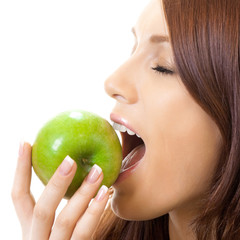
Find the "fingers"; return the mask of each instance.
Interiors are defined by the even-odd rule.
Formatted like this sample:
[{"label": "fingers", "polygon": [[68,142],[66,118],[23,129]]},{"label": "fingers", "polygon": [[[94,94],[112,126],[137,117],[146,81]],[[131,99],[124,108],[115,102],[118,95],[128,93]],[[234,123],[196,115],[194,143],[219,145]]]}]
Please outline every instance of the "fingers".
[{"label": "fingers", "polygon": [[[94,165],[91,170],[87,177],[84,181],[81,186],[74,195],[69,201],[68,203],[59,215],[56,220],[50,239],[57,239],[61,240],[70,239],[74,231],[76,225],[80,218],[84,217],[88,210],[95,206],[95,208],[99,207],[98,211],[100,216],[106,204],[107,198],[102,201],[102,198],[99,198],[98,204],[91,204],[90,208],[87,208],[91,200],[95,195],[103,179],[103,175],[102,171],[100,167],[96,165]],[[93,222],[99,222],[98,216],[97,214],[96,219],[90,219],[90,223],[94,225]],[[84,228],[88,228],[89,222],[84,223]],[[88,229],[84,229],[85,232]],[[106,186],[104,189],[106,190]],[[101,195],[102,196],[103,192]]]},{"label": "fingers", "polygon": [[31,174],[31,145],[28,143],[21,143],[20,146],[19,150],[19,154],[16,171],[12,189],[12,199],[19,219],[22,226],[23,232],[28,230],[26,229],[31,226],[31,221],[33,209],[35,204],[35,202],[30,192]]},{"label": "fingers", "polygon": [[103,185],[100,189],[96,197],[86,211],[84,215],[80,219],[77,224],[74,231],[71,239],[74,240],[87,240],[91,239],[92,236],[96,229],[106,206],[109,196],[109,192],[107,187]]},{"label": "fingers", "polygon": [[32,232],[31,239],[35,240],[40,239],[48,239],[50,234],[54,219],[56,210],[61,200],[64,196],[75,174],[77,166],[75,162],[68,155],[58,168],[48,183],[43,192],[34,209],[32,223]]},{"label": "fingers", "polygon": [[91,238],[96,228],[107,203],[109,195],[107,187],[103,186],[99,191],[97,195],[90,205],[89,204],[91,200],[96,194],[103,179],[102,169],[95,164],[81,186],[70,200],[66,206],[59,215],[56,220],[54,227],[52,229],[56,210],[61,200],[65,194],[68,188],[71,183],[76,171],[77,165],[70,157],[66,157],[46,186],[39,200],[36,204],[30,192],[31,174],[31,145],[27,143],[20,145],[19,155],[14,182],[12,189],[12,199],[22,226],[23,236],[27,239],[37,240],[40,239],[69,239],[78,239],[82,240]]}]

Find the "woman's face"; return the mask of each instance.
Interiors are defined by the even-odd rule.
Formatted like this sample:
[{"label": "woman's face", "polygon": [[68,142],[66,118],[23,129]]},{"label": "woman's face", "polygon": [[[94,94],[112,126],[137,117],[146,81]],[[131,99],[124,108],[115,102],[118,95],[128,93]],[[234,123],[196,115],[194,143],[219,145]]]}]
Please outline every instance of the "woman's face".
[{"label": "woman's face", "polygon": [[[112,201],[112,207],[115,214],[122,218],[132,220],[145,220],[154,218],[175,210],[184,211],[188,209],[194,209],[196,205],[208,188],[218,160],[221,141],[220,133],[216,125],[211,119],[193,99],[186,89],[175,71],[171,46],[168,40],[168,31],[162,6],[159,0],[152,0],[143,12],[133,30],[136,37],[136,44],[130,57],[124,64],[107,79],[105,86],[107,93],[117,101],[111,116],[112,120],[129,127],[141,137],[145,145],[145,150],[140,153],[144,155],[133,170],[114,185],[114,193]],[[129,147],[131,137],[123,137],[124,151],[130,151]]]}]

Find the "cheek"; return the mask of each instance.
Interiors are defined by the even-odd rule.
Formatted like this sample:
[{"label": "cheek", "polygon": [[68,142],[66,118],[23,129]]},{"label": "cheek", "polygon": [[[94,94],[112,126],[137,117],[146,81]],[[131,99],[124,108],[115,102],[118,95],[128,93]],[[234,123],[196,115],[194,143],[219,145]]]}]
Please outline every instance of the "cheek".
[{"label": "cheek", "polygon": [[[185,95],[175,99],[175,101],[169,101],[163,106],[158,108],[160,113],[156,113],[151,119],[155,119],[154,125],[157,127],[149,129],[151,133],[151,156],[150,158],[154,167],[162,174],[159,179],[164,180],[165,184],[171,189],[175,195],[174,197],[180,201],[182,201],[181,197],[186,199],[191,198],[198,197],[206,191],[210,183],[218,161],[221,144],[221,135],[216,125],[208,115],[188,96]],[[154,161],[153,159],[158,159],[158,161]],[[157,174],[155,180],[157,182]]]}]

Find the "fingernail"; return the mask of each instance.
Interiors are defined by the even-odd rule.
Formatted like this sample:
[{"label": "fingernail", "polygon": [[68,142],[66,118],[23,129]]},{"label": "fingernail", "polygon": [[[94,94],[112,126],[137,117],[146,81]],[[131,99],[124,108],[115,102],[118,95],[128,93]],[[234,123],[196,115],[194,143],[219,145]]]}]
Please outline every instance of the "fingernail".
[{"label": "fingernail", "polygon": [[65,158],[59,167],[59,173],[63,176],[65,176],[69,174],[72,168],[74,161],[70,156],[66,156]]},{"label": "fingernail", "polygon": [[20,158],[23,154],[24,150],[24,141],[20,141],[19,148],[19,154],[18,152],[19,156]]},{"label": "fingernail", "polygon": [[87,182],[91,183],[95,183],[99,177],[102,171],[102,170],[98,165],[94,164],[89,173],[87,177]]},{"label": "fingernail", "polygon": [[103,200],[105,196],[108,191],[108,187],[107,187],[104,185],[103,185],[98,192],[98,193],[95,199],[98,201],[99,201]]}]

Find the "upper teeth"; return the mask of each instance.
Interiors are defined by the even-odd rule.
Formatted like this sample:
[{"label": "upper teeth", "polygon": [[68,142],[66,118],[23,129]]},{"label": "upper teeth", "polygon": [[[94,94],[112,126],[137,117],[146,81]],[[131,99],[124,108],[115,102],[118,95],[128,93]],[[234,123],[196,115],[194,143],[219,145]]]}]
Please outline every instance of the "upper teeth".
[{"label": "upper teeth", "polygon": [[122,132],[126,132],[130,135],[135,135],[136,134],[136,136],[140,138],[140,136],[123,125],[121,124],[120,124],[113,122],[113,127],[114,129],[119,131]]}]

